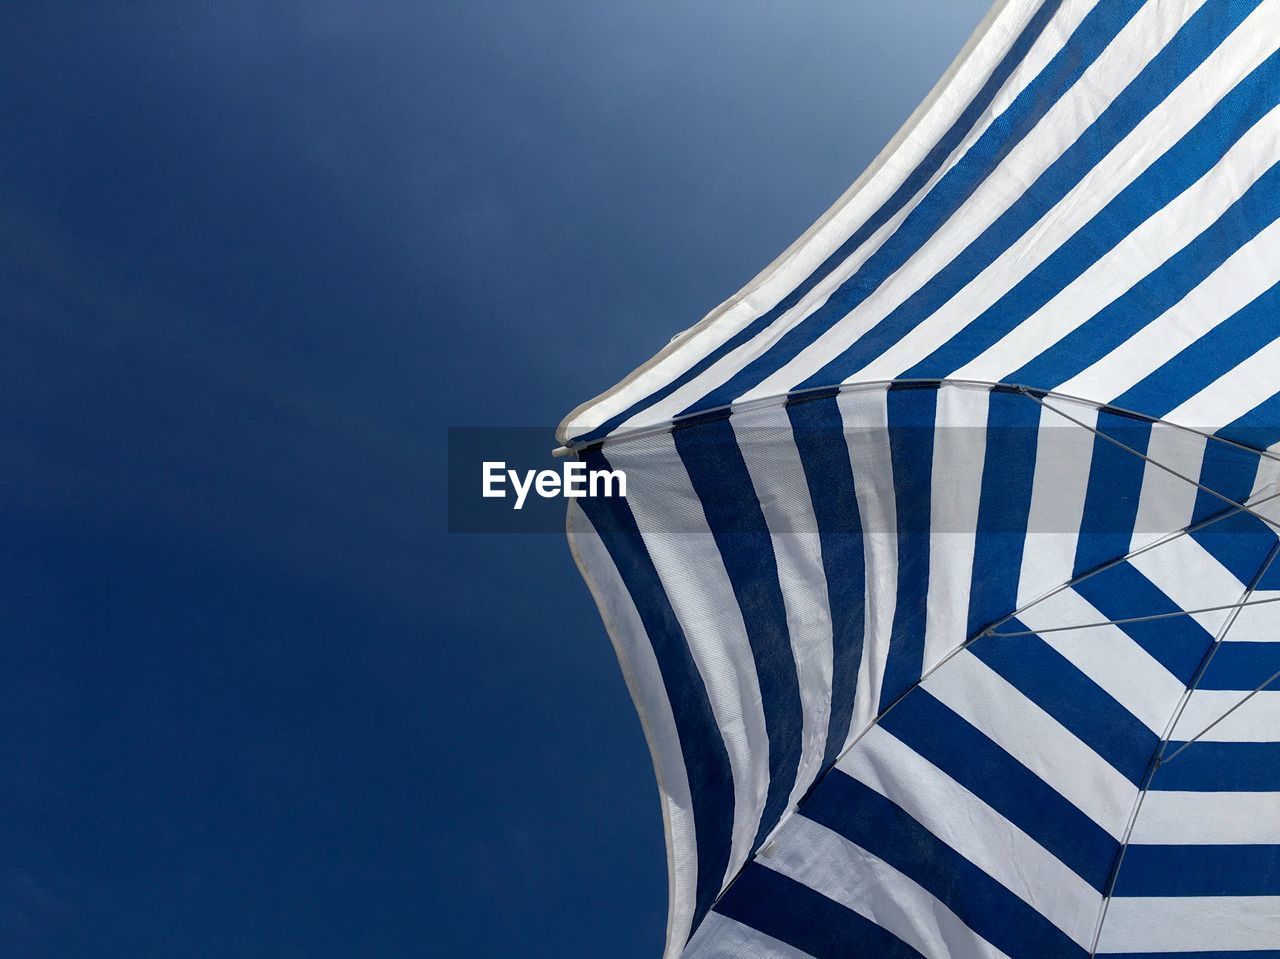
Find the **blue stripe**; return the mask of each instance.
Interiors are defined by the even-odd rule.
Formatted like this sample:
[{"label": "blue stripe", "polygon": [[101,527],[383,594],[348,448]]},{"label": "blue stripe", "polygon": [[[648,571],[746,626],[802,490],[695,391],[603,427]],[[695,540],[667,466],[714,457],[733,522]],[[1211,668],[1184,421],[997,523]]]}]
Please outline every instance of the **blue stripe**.
[{"label": "blue stripe", "polygon": [[894,484],[897,531],[897,596],[880,702],[881,711],[918,680],[922,674],[929,576],[932,465],[937,396],[936,386],[921,387],[892,387],[887,392],[889,439]]},{"label": "blue stripe", "polygon": [[1164,416],[1276,338],[1278,332],[1271,321],[1280,311],[1280,284],[1277,284],[1214,328],[1205,333],[1162,366],[1137,383],[1113,402],[1117,407],[1142,411],[1156,417]]},{"label": "blue stripe", "polygon": [[1078,957],[1088,954],[1037,911],[931,833],[890,800],[837,769],[830,773],[804,806],[802,815],[836,832],[918,883],[942,902],[969,928],[1009,956]]},{"label": "blue stripe", "polygon": [[[943,376],[967,364],[1036,312],[1147,220],[1197,181],[1219,161],[1226,151],[1275,106],[1280,88],[1280,54],[1273,54],[1228,94],[1180,140],[1023,279],[960,332],[903,375],[907,377]],[[1209,45],[1183,53],[1203,59],[1218,43],[1200,38]],[[1252,4],[1235,4],[1242,16]]]},{"label": "blue stripe", "polygon": [[[1202,489],[1198,492],[1192,522],[1199,522],[1222,509],[1225,504],[1223,497],[1234,503],[1243,503],[1250,495],[1257,472],[1259,461],[1258,453],[1225,442],[1210,440],[1206,443],[1199,478],[1200,484],[1220,495],[1215,496]],[[1233,519],[1216,525],[1210,529],[1221,531],[1237,520]],[[1238,520],[1254,523],[1243,514]]]},{"label": "blue stripe", "polygon": [[794,657],[771,536],[732,425],[727,418],[719,418],[691,428],[673,430],[672,438],[701,504],[740,609],[757,674],[769,747],[769,781],[767,797],[752,849],[753,853],[785,813],[797,777],[803,739],[803,712]]},{"label": "blue stripe", "polygon": [[930,695],[924,688],[916,688],[882,718],[880,726],[995,809],[1101,893],[1120,844],[1080,810],[976,728]]},{"label": "blue stripe", "polygon": [[1280,590],[1280,562],[1275,562],[1263,573],[1257,584],[1256,589],[1260,591],[1273,591]]},{"label": "blue stripe", "polygon": [[[1229,570],[1244,585],[1253,580],[1275,541],[1274,533],[1265,523],[1245,512],[1191,533],[1193,539]],[[1251,493],[1259,465],[1259,454],[1223,442],[1209,441],[1206,445],[1199,479],[1201,484],[1238,503],[1247,500]],[[1222,499],[1202,490],[1197,495],[1193,518],[1199,521],[1221,510],[1224,504]],[[1224,598],[1224,602],[1235,601],[1238,596]]]},{"label": "blue stripe", "polygon": [[[905,218],[900,226],[821,307],[790,329],[763,354],[689,409],[726,405],[784,365],[867,298],[918,251],[967,200],[1064,93],[1069,89],[1142,5],[1140,0],[1103,0],[1089,12],[1061,50],[1000,116],[996,117],[967,152]],[[800,385],[800,389],[835,384],[902,337],[917,321],[883,322],[846,353]],[[911,299],[913,314],[922,319],[951,295],[938,294],[932,307],[920,308],[920,300],[929,294],[922,292]],[[997,232],[1002,248],[1012,239],[1007,224]]]},{"label": "blue stripe", "polygon": [[[1160,738],[1063,656],[1036,636],[1001,637],[991,636],[979,639],[969,647],[969,652],[998,673],[1070,731],[1127,778],[1140,786]],[[1006,627],[1008,631],[1020,631],[1027,628],[1014,619]]]},{"label": "blue stripe", "polygon": [[[964,250],[864,337],[805,382],[810,383],[837,381],[865,366],[941,307],[1034,226],[1076,185],[1217,46],[1221,36],[1232,29],[1253,3],[1232,3],[1228,0],[1214,0],[1198,10],[1171,41],[1113,101],[1087,130],[1037,177],[1036,181]],[[963,364],[950,359],[928,359],[903,376],[945,375]],[[1053,99],[1065,94],[1067,83]],[[924,369],[937,369],[937,374],[924,373]],[[994,309],[983,316],[994,316]]]},{"label": "blue stripe", "polygon": [[[1103,619],[1116,620],[1134,617],[1178,612],[1182,609],[1126,561],[1078,583],[1072,588],[1102,614]],[[1173,616],[1165,619],[1118,625],[1120,629],[1185,685],[1190,683],[1214,638],[1190,616]]]},{"label": "blue stripe", "polygon": [[1245,585],[1254,580],[1276,541],[1275,533],[1265,523],[1248,514],[1241,514],[1226,519],[1191,535],[1204,549],[1231,572],[1241,584],[1241,593],[1222,598],[1221,603],[1234,602],[1240,598]]},{"label": "blue stripe", "polygon": [[[1267,449],[1280,441],[1280,394],[1274,394],[1259,405],[1217,432],[1219,436],[1242,443],[1255,449]],[[1269,319],[1274,330],[1274,312]]]},{"label": "blue stripe", "polygon": [[834,394],[823,397],[808,397],[789,403],[787,409],[797,450],[804,470],[818,532],[832,626],[832,693],[823,768],[829,768],[836,760],[848,734],[862,657],[865,631],[865,563],[864,540],[853,472],[841,414]]},{"label": "blue stripe", "polygon": [[750,863],[716,906],[716,912],[798,949],[817,959],[846,959],[853,954],[888,959],[916,959],[920,954],[880,926],[803,884],[756,863]]},{"label": "blue stripe", "polygon": [[1231,642],[1229,633],[1228,640],[1220,644],[1212,660],[1198,683],[1198,688],[1209,690],[1233,690],[1247,692],[1256,688],[1280,669],[1280,642]]},{"label": "blue stripe", "polygon": [[1041,407],[1023,394],[995,388],[989,398],[986,446],[969,603],[968,636],[972,637],[997,619],[1012,612],[1017,607],[1017,587],[1022,563],[1038,447]]},{"label": "blue stripe", "polygon": [[[1242,792],[1280,792],[1280,743],[1207,742],[1201,739],[1157,769],[1149,787],[1152,791]],[[1184,744],[1178,741],[1171,741],[1164,753],[1169,757]]]},{"label": "blue stripe", "polygon": [[[682,630],[647,551],[629,505],[620,497],[588,497],[579,501],[604,543],[633,601],[653,649],[671,707],[690,788],[696,841],[697,875],[693,928],[701,922],[719,893],[730,860],[734,814],[734,785],[728,755],[702,680]],[[580,455],[589,470],[610,469],[607,459],[598,447]]]},{"label": "blue stripe", "polygon": [[1118,446],[1117,442],[1142,455],[1146,454],[1152,426],[1151,422],[1103,411],[1099,413],[1096,425],[1099,435],[1095,436],[1084,509],[1078,538],[1073,578],[1129,552],[1136,520],[1147,463],[1138,455]]},{"label": "blue stripe", "polygon": [[1114,896],[1173,897],[1184,896],[1280,896],[1280,845],[1137,845],[1131,844],[1127,849],[1118,877]]},{"label": "blue stripe", "polygon": [[973,99],[925,157],[887,200],[832,254],[798,286],[773,308],[755,320],[670,383],[651,393],[575,441],[586,444],[605,436],[646,407],[666,398],[752,338],[798,304],[805,296],[901,210],[933,177],[989,107],[1000,90],[1060,7],[1062,0],[1045,0],[1020,33]]},{"label": "blue stripe", "polygon": [[1280,215],[1280,167],[1272,166],[1208,228],[1106,307],[1012,375],[1010,382],[1049,387],[1059,385],[1105,356],[1178,303],[1234,253],[1249,242]]}]

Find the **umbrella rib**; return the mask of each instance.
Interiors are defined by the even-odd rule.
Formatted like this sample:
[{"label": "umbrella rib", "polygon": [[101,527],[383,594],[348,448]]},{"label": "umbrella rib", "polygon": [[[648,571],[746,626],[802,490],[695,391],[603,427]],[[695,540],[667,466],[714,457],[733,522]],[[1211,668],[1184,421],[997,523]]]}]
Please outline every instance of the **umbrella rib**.
[{"label": "umbrella rib", "polygon": [[[1164,753],[1189,701],[1225,638],[1262,579],[1280,552],[1280,540],[1273,546],[1231,613],[1221,627],[1214,641],[1206,652],[1181,697],[1150,760],[1123,835],[1120,848],[1108,879],[1090,953],[1091,959],[1097,954],[1103,928],[1123,861],[1139,814],[1155,774],[1165,761]],[[1182,745],[1174,756],[1190,743]]]},{"label": "umbrella rib", "polygon": [[1255,576],[1246,589],[1243,596],[1221,628],[1217,637],[1207,652],[1187,688],[1169,725],[1155,761],[1157,768],[1163,761],[1163,753],[1192,695],[1195,691],[1229,631],[1234,625],[1242,608],[1248,605],[1254,605],[1249,602],[1259,583],[1280,552],[1280,540],[1272,548]]},{"label": "umbrella rib", "polygon": [[1280,602],[1280,595],[1263,599],[1220,605],[1114,619],[1081,624],[1006,632],[991,630],[986,634],[993,637],[1010,638],[1040,635],[1050,633],[1096,628],[1105,626],[1138,623],[1195,615],[1201,613],[1229,610],[1237,611],[1245,607],[1262,605]]},{"label": "umbrella rib", "polygon": [[1080,420],[1061,409],[1046,402],[1024,386],[1018,386],[1017,390],[1044,408],[1053,412],[1073,423],[1106,440],[1121,449],[1215,497],[1225,503],[1243,510],[1269,526],[1275,531],[1280,532],[1280,522],[1271,519],[1186,475]]},{"label": "umbrella rib", "polygon": [[[1026,610],[1060,592],[1073,587],[1119,564],[1181,537],[1198,531],[1236,515],[1246,507],[1236,503],[1236,508],[1225,509],[1194,524],[1172,532],[1155,541],[1088,571],[1052,589],[974,634],[951,650],[882,710],[855,736],[849,741],[837,758],[836,764],[855,747],[860,740],[912,691],[953,658],[983,637],[994,635],[994,630],[999,626],[1017,617]],[[1258,499],[1254,506],[1280,497],[1280,491]],[[822,777],[818,777],[810,791],[817,786]]]},{"label": "umbrella rib", "polygon": [[[1143,460],[1226,503],[1226,508],[1204,519],[1168,533],[1151,542],[1085,572],[1055,587],[977,632],[952,649],[885,707],[855,735],[851,737],[829,768],[817,776],[800,802],[812,794],[835,766],[911,692],[955,657],[984,636],[997,635],[994,629],[1018,616],[1027,609],[1059,593],[1129,560],[1184,536],[1198,531],[1243,512],[1252,515],[1273,529],[1280,530],[1279,524],[1256,512],[1256,507],[1280,497],[1280,490],[1242,503],[1238,502],[1117,441],[1060,410],[1045,403],[1025,387],[1020,385],[1013,388],[1040,404],[1087,430],[1103,437]],[[1209,434],[1198,434],[1209,440],[1216,440],[1264,456],[1270,455]],[[1108,902],[1105,898],[1090,957],[1095,954]],[[765,847],[791,815],[787,814],[779,821],[761,848]],[[716,898],[717,903],[737,878],[737,874]],[[1119,866],[1118,860],[1113,868],[1112,883]],[[1180,429],[1188,429],[1175,424],[1167,424]],[[1126,846],[1128,841],[1128,829],[1125,835]]]},{"label": "umbrella rib", "polygon": [[[1189,526],[1171,532],[1154,541],[1095,567],[1055,587],[992,623],[986,628],[967,640],[964,645],[968,645],[985,635],[996,635],[995,630],[1005,623],[1018,617],[1028,609],[1054,596],[1112,568],[1184,536],[1196,532],[1250,509],[1245,504],[1235,504],[1235,508],[1225,509]],[[1279,491],[1257,499],[1251,505],[1255,508],[1280,496]]]},{"label": "umbrella rib", "polygon": [[1161,760],[1159,765],[1163,767],[1171,762],[1179,755],[1256,695],[1264,690],[1280,677],[1280,671],[1278,671],[1250,692],[1188,740],[1167,757]]}]

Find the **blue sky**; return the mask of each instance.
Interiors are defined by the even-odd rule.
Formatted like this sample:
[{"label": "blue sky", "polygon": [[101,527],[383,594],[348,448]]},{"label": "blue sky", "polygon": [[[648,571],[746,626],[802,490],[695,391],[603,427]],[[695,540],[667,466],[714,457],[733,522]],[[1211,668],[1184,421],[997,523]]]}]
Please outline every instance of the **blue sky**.
[{"label": "blue sky", "polygon": [[444,444],[447,426],[545,426],[618,379],[745,282],[802,231],[860,172],[939,76],[985,10],[970,0],[809,3],[363,3],[271,0],[257,3],[10,4],[0,34],[5,149],[0,152],[0,450],[0,577],[0,954],[16,957],[656,957],[666,902],[660,816],[644,741],[603,629],[559,534],[446,534]]}]

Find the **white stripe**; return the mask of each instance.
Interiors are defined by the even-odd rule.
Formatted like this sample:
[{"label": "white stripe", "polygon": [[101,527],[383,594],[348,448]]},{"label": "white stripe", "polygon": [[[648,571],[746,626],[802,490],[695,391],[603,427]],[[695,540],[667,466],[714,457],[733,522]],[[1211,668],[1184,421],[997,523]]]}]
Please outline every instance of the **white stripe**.
[{"label": "white stripe", "polygon": [[880,727],[873,728],[839,764],[840,769],[890,800],[946,845],[1012,892],[1082,946],[1091,944],[1102,897],[1096,890],[1019,828],[963,786]]},{"label": "white stripe", "polygon": [[826,582],[816,521],[785,407],[772,406],[732,416],[731,422],[770,532],[794,660],[803,714],[802,755],[790,801],[792,806],[808,789],[818,771],[825,749],[831,705],[832,661],[832,630]]},{"label": "white stripe", "polygon": [[1117,839],[1122,837],[1138,788],[1044,710],[966,650],[962,652],[924,681],[923,688],[982,732]]},{"label": "white stripe", "polygon": [[[760,690],[752,653],[737,601],[703,511],[668,432],[610,446],[610,463],[628,474],[628,499],[644,541],[706,687],[710,704],[726,747],[733,776],[735,805],[732,850],[724,881],[729,881],[746,861],[760,821],[768,790],[769,748]],[[673,515],[679,528],[671,529]]]},{"label": "white stripe", "polygon": [[1272,455],[1259,457],[1257,470],[1249,499],[1249,503],[1256,503],[1255,512],[1275,523],[1276,528],[1280,528],[1280,497],[1273,497],[1280,489],[1280,443],[1276,443],[1268,452]]},{"label": "white stripe", "polygon": [[[1176,741],[1199,736],[1199,742],[1246,742],[1259,743],[1274,742],[1280,739],[1280,693],[1274,682],[1269,689],[1256,693],[1245,701],[1250,691],[1197,689],[1190,697],[1171,738]],[[1256,685],[1261,685],[1269,675],[1259,676]]]},{"label": "white stripe", "polygon": [[929,552],[929,572],[923,666],[927,671],[967,639],[968,613],[985,456],[989,392],[985,389],[943,386],[938,392],[931,484],[931,530]]},{"label": "white stripe", "polygon": [[1280,792],[1211,792],[1165,791],[1154,789],[1146,794],[1133,831],[1132,842],[1139,844],[1177,844],[1200,845],[1236,844],[1280,844]]},{"label": "white stripe", "polygon": [[[1032,494],[1018,588],[1018,605],[1022,606],[1072,578],[1080,528],[1083,516],[1095,440],[1093,433],[1046,407],[1041,411]],[[1091,427],[1096,425],[1097,409],[1054,399],[1053,405],[1059,406],[1073,418]]]},{"label": "white stripe", "polygon": [[[1129,564],[1141,573],[1182,610],[1202,609],[1239,603],[1247,587],[1190,535],[1183,535],[1130,559]],[[1230,614],[1228,609],[1193,614],[1190,618],[1200,624],[1211,636],[1215,636]],[[1234,635],[1234,626],[1228,635]]]},{"label": "white stripe", "polygon": [[1270,590],[1257,590],[1249,600],[1256,605],[1245,606],[1241,609],[1227,636],[1230,642],[1280,642],[1280,591]]},{"label": "white stripe", "polygon": [[1198,495],[1198,487],[1170,471],[1189,477],[1200,476],[1207,439],[1197,433],[1160,423],[1152,425],[1148,440],[1147,455],[1130,551],[1136,550],[1191,524]]},{"label": "white stripe", "polygon": [[879,925],[929,959],[1004,959],[1004,954],[970,929],[942,902],[903,873],[833,831],[800,815],[791,820],[775,845],[759,858],[764,865],[805,885]]},{"label": "white stripe", "polygon": [[1113,899],[1109,906],[1098,949],[1098,953],[1131,953],[1254,950],[1273,950],[1280,939],[1280,897],[1125,897]]},{"label": "white stripe", "polygon": [[667,853],[669,892],[667,934],[664,956],[673,959],[689,936],[695,902],[697,879],[697,841],[689,783],[676,725],[657,659],[631,597],[606,547],[577,503],[571,500],[568,510],[567,533],[575,561],[590,590],[612,642],[648,742],[662,804]]},{"label": "white stripe", "polygon": [[863,652],[857,682],[857,689],[847,744],[872,722],[877,715],[895,614],[898,576],[896,498],[888,436],[887,389],[878,388],[844,393],[837,397],[855,481],[856,496],[862,521],[865,563],[865,611]]},{"label": "white stripe", "polygon": [[1231,423],[1275,394],[1277,386],[1275,370],[1280,367],[1280,340],[1273,340],[1227,373],[1168,413],[1165,420],[1197,429],[1215,430]]}]

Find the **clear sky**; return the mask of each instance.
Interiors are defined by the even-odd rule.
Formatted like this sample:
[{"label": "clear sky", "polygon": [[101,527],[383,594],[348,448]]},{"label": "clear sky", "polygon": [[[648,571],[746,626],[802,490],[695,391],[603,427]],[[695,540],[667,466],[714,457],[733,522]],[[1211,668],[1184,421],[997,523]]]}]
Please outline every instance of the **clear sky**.
[{"label": "clear sky", "polygon": [[612,383],[742,285],[799,234],[858,175],[942,72],[986,9],[982,0],[724,2],[167,2],[7,4],[0,16],[0,305],[0,956],[69,959],[448,957],[657,957],[667,908],[661,822],[646,747],[606,636],[559,534],[446,534],[443,526],[447,426],[546,426]]}]

